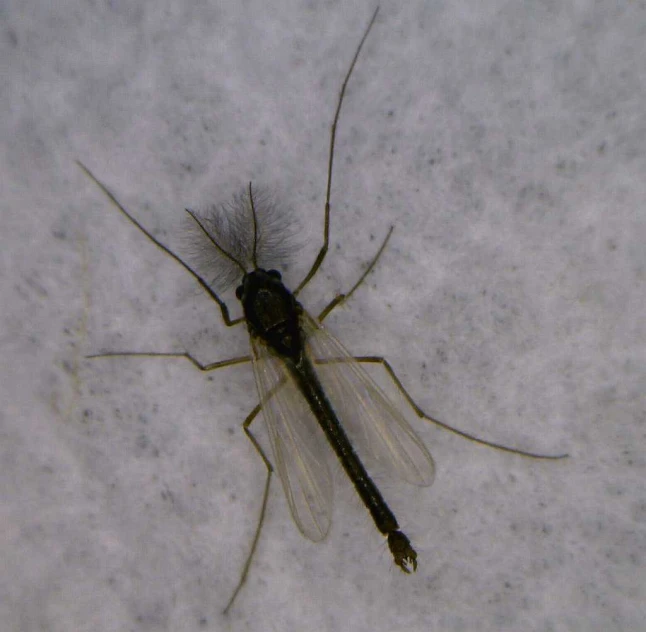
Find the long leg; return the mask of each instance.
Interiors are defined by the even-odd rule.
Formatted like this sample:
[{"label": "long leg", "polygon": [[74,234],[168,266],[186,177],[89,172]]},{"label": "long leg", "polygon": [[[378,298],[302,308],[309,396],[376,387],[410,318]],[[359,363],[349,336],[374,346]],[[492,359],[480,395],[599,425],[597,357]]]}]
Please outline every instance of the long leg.
[{"label": "long leg", "polygon": [[259,443],[253,434],[249,429],[249,427],[257,415],[270,398],[285,384],[286,380],[284,377],[270,390],[256,406],[247,417],[243,423],[243,428],[246,434],[261,457],[267,469],[267,477],[264,490],[260,513],[255,533],[252,542],[251,548],[246,560],[238,583],[223,613],[227,614],[244,584],[247,578],[259,539],[264,521],[268,499],[269,489],[271,477],[274,471],[273,467]]},{"label": "long leg", "polygon": [[395,227],[391,226],[384,240],[376,254],[370,262],[361,276],[348,292],[339,294],[322,310],[318,317],[319,321],[323,321],[335,307],[348,300],[355,291],[362,283],[374,267],[383,252],[392,233],[394,228]]},{"label": "long leg", "polygon": [[85,357],[89,359],[107,357],[143,357],[166,358],[183,358],[188,360],[197,368],[201,371],[209,371],[221,368],[249,362],[253,359],[249,356],[243,356],[215,362],[207,364],[200,363],[197,359],[187,352],[181,353],[139,352],[105,352],[107,353],[92,354]]},{"label": "long leg", "polygon": [[377,7],[374,12],[372,17],[357,48],[340,90],[337,106],[333,120],[331,131],[328,164],[328,170],[325,207],[324,224],[324,242],[310,270],[293,293],[297,295],[309,282],[316,273],[321,265],[327,253],[329,244],[330,210],[330,203],[334,154],[336,131],[341,108],[345,93],[346,88],[364,43],[376,19],[379,8]]},{"label": "long leg", "polygon": [[120,212],[150,240],[159,248],[183,267],[192,275],[206,292],[218,305],[221,311],[222,317],[227,326],[233,326],[238,324],[244,320],[244,318],[231,319],[227,305],[209,286],[206,280],[200,275],[188,264],[150,233],[143,225],[139,223],[119,201],[106,185],[101,182],[84,164],[77,160],[76,162],[85,173],[104,193]]},{"label": "long leg", "polygon": [[[256,405],[245,419],[242,426],[245,433],[260,456],[267,469],[267,475],[263,493],[260,512],[250,551],[245,562],[239,581],[222,614],[227,614],[244,584],[247,578],[260,536],[265,516],[273,467],[261,446],[249,428],[268,399],[282,386],[283,382],[279,382],[276,386],[267,396],[264,401]],[[206,364],[201,363],[189,353],[127,352],[110,352],[85,356],[90,358],[126,356],[130,357],[181,358],[189,360],[195,367],[202,371],[209,371],[248,362],[253,359],[249,356],[243,356]]]},{"label": "long leg", "polygon": [[246,581],[260,536],[265,516],[269,493],[271,477],[273,473],[273,467],[259,443],[249,428],[249,427],[262,408],[262,402],[254,407],[243,423],[243,428],[247,436],[262,459],[267,469],[267,473],[262,500],[260,512],[250,551],[245,562],[239,581],[223,612],[226,616],[232,606],[238,594]]},{"label": "long leg", "polygon": [[517,449],[493,442],[487,441],[476,436],[453,427],[432,417],[427,414],[419,407],[405,388],[386,359],[382,357],[374,356],[354,357],[357,362],[364,363],[382,364],[392,380],[416,414],[422,419],[429,421],[450,432],[474,442],[503,451],[531,458],[540,459],[560,459],[568,457],[568,454],[550,455],[538,454]]},{"label": "long leg", "polygon": [[[273,390],[268,393],[263,402],[256,405],[245,419],[242,426],[245,433],[260,456],[267,469],[267,475],[263,493],[260,512],[250,551],[245,562],[239,581],[222,614],[227,614],[244,584],[247,578],[260,536],[265,516],[273,467],[261,446],[249,428],[266,402],[285,382],[280,381]],[[92,358],[126,356],[132,357],[181,358],[188,360],[201,371],[209,371],[251,361],[251,356],[243,356],[204,365],[188,353],[163,353],[131,352],[109,352],[100,354],[95,354],[85,357]]]}]

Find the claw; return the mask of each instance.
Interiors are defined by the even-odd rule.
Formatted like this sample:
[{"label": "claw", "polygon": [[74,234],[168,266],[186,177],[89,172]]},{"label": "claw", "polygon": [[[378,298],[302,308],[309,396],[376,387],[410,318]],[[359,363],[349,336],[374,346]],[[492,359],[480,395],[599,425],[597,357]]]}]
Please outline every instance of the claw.
[{"label": "claw", "polygon": [[[388,536],[388,544],[396,565],[400,567],[403,572],[408,574],[417,570],[417,554],[406,535],[399,531],[392,531]],[[409,564],[413,568],[409,569]]]}]

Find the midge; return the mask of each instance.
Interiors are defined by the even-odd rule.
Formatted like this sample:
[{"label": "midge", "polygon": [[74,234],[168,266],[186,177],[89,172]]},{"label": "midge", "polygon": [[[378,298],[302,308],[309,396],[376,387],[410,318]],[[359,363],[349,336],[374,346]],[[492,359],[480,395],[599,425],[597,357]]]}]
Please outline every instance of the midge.
[{"label": "midge", "polygon": [[[215,208],[203,216],[187,209],[191,220],[197,266],[193,267],[164,245],[136,220],[107,187],[82,164],[78,164],[115,205],[117,209],[153,243],[188,271],[218,306],[226,326],[247,324],[252,354],[204,365],[188,353],[113,352],[89,357],[123,356],[172,357],[187,359],[204,372],[252,361],[260,401],[241,425],[267,467],[267,474],[257,528],[241,576],[224,612],[230,609],[248,574],[265,515],[271,476],[276,467],[293,517],[300,531],[313,542],[324,539],[331,524],[333,483],[326,457],[325,439],[341,463],[379,531],[386,539],[395,564],[406,573],[417,570],[418,561],[415,549],[359,458],[358,452],[407,481],[420,486],[430,486],[434,478],[434,460],[406,420],[362,367],[366,363],[381,364],[416,415],[466,438],[491,447],[534,458],[561,458],[567,455],[539,455],[488,442],[431,418],[413,401],[386,360],[377,356],[353,357],[320,325],[333,309],[347,300],[358,288],[376,264],[392,232],[392,226],[374,257],[349,292],[335,296],[317,317],[310,315],[296,298],[315,275],[326,257],[329,243],[330,202],[336,129],[346,87],[365,41],[377,17],[377,7],[356,50],[341,87],[331,129],[327,177],[323,243],[311,268],[293,292],[287,289],[273,263],[284,260],[279,222],[272,205],[249,186],[227,211]],[[272,464],[249,428],[262,409],[274,455]],[[232,319],[221,293],[239,279],[235,294],[242,307],[243,317]],[[202,266],[211,269],[209,278],[197,271]]]}]

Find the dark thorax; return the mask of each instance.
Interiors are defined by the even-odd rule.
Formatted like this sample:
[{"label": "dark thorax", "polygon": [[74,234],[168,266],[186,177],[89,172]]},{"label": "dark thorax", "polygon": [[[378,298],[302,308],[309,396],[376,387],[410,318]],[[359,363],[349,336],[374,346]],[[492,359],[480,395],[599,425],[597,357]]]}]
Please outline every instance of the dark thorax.
[{"label": "dark thorax", "polygon": [[299,323],[302,306],[282,282],[280,273],[275,270],[266,270],[259,268],[246,274],[236,292],[236,296],[241,301],[250,335],[259,338],[280,356],[292,360],[295,364],[299,364],[303,351],[302,338]]}]

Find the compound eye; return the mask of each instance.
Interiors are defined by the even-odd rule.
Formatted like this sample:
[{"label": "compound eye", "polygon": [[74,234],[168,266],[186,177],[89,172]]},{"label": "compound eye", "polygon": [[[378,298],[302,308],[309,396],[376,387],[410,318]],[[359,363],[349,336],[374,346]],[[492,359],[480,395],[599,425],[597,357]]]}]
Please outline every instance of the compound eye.
[{"label": "compound eye", "polygon": [[237,287],[235,291],[235,294],[238,300],[240,300],[242,299],[243,291],[243,286],[241,285]]},{"label": "compound eye", "polygon": [[279,280],[283,277],[282,276],[280,272],[276,270],[272,269],[267,272],[267,274],[270,276]]}]

